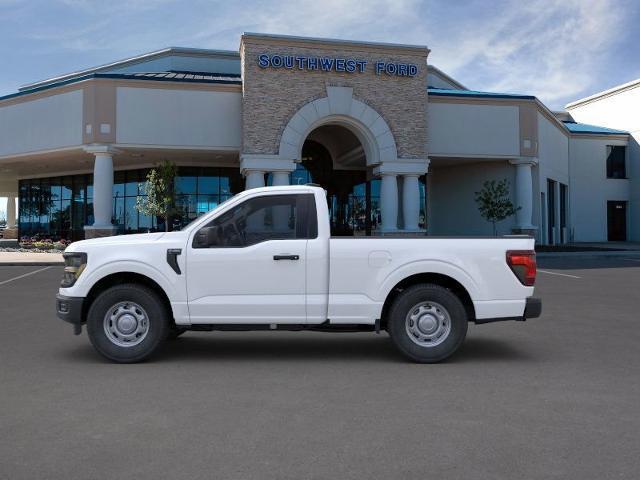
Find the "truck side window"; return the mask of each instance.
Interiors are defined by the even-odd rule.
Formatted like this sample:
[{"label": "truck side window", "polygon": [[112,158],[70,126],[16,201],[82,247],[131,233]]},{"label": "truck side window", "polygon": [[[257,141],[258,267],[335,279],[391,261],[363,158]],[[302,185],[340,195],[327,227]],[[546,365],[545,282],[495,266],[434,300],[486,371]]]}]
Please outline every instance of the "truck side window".
[{"label": "truck side window", "polygon": [[247,200],[207,224],[203,229],[214,229],[212,240],[208,248],[245,247],[270,240],[298,239],[307,237],[307,226],[302,224],[306,215],[300,215],[305,205],[305,195],[288,194],[290,195],[265,195]]}]

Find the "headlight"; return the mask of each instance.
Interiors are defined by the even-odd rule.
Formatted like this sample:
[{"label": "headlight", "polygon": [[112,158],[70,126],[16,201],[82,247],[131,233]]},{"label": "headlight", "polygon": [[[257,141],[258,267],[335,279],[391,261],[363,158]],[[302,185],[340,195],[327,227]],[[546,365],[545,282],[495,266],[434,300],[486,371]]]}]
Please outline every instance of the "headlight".
[{"label": "headlight", "polygon": [[71,252],[62,254],[65,262],[64,275],[61,284],[61,288],[68,288],[74,285],[77,280],[86,266],[87,260],[87,254],[78,252]]}]

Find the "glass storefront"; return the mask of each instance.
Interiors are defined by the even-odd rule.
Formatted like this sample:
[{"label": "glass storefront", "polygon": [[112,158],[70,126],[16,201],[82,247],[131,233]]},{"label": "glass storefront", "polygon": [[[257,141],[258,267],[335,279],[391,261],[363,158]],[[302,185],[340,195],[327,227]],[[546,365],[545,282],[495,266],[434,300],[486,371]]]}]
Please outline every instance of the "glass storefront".
[{"label": "glass storefront", "polygon": [[[21,237],[32,237],[57,239],[78,240],[84,238],[84,225],[91,225],[93,221],[93,175],[74,175],[61,177],[21,180],[19,187],[19,228]],[[173,229],[179,228],[197,216],[213,208],[223,201],[243,189],[243,180],[237,168],[196,168],[179,168],[176,179],[177,207],[178,213],[173,220]],[[144,215],[138,212],[135,207],[138,196],[144,196],[144,184],[148,170],[115,171],[113,193],[113,224],[117,227],[118,233],[140,233],[165,229],[164,219]]]},{"label": "glass storefront", "polygon": [[92,175],[75,175],[72,176],[24,180],[19,181],[19,230],[21,236],[37,236],[54,240],[63,239],[75,240],[83,237],[83,225],[93,223],[92,182]]},{"label": "glass storefront", "polygon": [[[84,238],[84,226],[93,224],[93,174],[21,180],[19,186],[19,222],[20,236],[56,240],[78,240]],[[303,160],[290,175],[290,183],[296,185],[316,182],[327,190],[332,235],[372,235],[378,231],[381,224],[380,201],[380,179],[366,179],[366,171],[348,170],[336,171],[316,158]],[[172,230],[179,229],[198,216],[212,209],[225,200],[244,189],[244,180],[236,168],[180,167],[175,181],[177,214],[172,218]],[[165,231],[164,219],[141,214],[135,207],[138,197],[144,196],[144,185],[148,169],[115,172],[113,191],[113,222],[119,234]],[[420,180],[420,207],[419,228],[426,229],[425,175]],[[271,185],[272,179],[270,173],[266,177],[266,184]]]}]

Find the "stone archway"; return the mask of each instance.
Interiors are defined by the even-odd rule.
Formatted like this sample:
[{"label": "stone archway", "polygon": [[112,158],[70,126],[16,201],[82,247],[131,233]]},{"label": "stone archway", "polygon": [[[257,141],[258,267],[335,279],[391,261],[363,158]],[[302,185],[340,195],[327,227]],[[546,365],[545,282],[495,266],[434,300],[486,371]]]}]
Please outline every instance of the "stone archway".
[{"label": "stone archway", "polygon": [[[381,115],[365,103],[353,97],[353,89],[349,87],[326,86],[327,96],[309,102],[291,116],[282,132],[277,152],[269,154],[247,153],[241,155],[241,171],[246,177],[247,188],[264,186],[264,172],[273,172],[273,185],[286,185],[289,181],[289,173],[295,169],[295,164],[301,161],[301,156],[304,143],[311,132],[325,125],[336,125],[350,130],[360,142],[364,151],[367,167],[371,167],[373,175],[381,178],[380,197],[380,206],[383,232],[395,232],[400,229],[411,232],[418,231],[419,201],[420,197],[418,177],[426,173],[428,168],[428,160],[424,158],[398,158],[398,151],[395,139],[389,126]],[[398,180],[402,180],[402,199],[399,195]],[[402,214],[400,214],[400,202],[402,206]]]},{"label": "stone archway", "polygon": [[292,160],[296,162],[300,161],[303,144],[311,132],[321,126],[334,124],[347,128],[357,137],[364,149],[367,166],[375,166],[387,162],[393,162],[398,160],[396,143],[390,128],[382,116],[369,106],[353,97],[353,89],[348,87],[327,86],[327,97],[317,99],[308,103],[298,110],[290,119],[283,131],[280,141],[278,156],[282,159]]}]

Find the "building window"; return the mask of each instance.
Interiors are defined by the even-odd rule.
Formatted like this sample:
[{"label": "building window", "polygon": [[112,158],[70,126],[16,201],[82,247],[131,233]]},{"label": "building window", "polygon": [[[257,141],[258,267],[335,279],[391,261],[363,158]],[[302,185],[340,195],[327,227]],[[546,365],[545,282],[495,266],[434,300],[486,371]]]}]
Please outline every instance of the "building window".
[{"label": "building window", "polygon": [[606,164],[607,172],[607,178],[612,179],[622,179],[626,178],[626,146],[607,146],[607,160]]},{"label": "building window", "polygon": [[[19,226],[20,236],[42,238],[76,240],[84,238],[84,225],[93,225],[93,175],[75,175],[71,176],[21,180],[19,187]],[[173,221],[173,228],[179,228],[194,218],[210,210],[234,194],[242,190],[242,178],[236,168],[186,168],[180,167],[175,182],[177,196],[176,205],[178,212]],[[164,219],[147,216],[138,212],[135,207],[138,197],[145,196],[144,184],[148,170],[131,170],[114,172],[113,199],[113,223],[117,228],[118,233],[139,233],[160,230],[164,230]]]},{"label": "building window", "polygon": [[74,175],[74,176],[19,180],[19,226],[20,236],[34,237],[43,239],[60,240],[58,239],[77,240],[83,238],[83,228],[93,217],[92,191],[89,187],[92,179],[92,175]]}]

